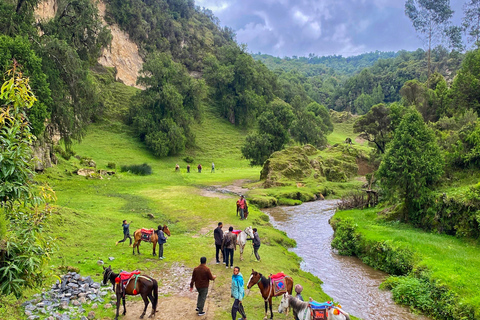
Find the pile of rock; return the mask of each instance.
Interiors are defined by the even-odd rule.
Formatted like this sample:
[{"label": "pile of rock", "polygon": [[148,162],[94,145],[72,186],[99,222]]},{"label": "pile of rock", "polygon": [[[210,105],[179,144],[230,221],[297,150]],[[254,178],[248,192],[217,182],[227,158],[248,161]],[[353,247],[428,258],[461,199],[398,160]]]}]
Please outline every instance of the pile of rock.
[{"label": "pile of rock", "polygon": [[50,290],[34,295],[32,300],[26,301],[23,305],[25,309],[25,314],[29,320],[41,319],[56,320],[62,320],[79,319],[83,320],[96,318],[92,310],[87,316],[83,315],[87,312],[82,305],[94,303],[91,308],[95,309],[98,303],[104,303],[104,297],[108,295],[112,290],[112,286],[101,288],[100,283],[95,282],[89,277],[83,277],[79,274],[75,272],[70,272],[62,277],[61,282],[57,280]]}]

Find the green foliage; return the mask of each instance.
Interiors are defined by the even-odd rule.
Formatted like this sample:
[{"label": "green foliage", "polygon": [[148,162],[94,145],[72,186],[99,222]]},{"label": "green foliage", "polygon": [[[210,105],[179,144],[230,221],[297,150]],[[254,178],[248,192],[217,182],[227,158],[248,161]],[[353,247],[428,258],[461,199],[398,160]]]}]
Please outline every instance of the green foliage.
[{"label": "green foliage", "polygon": [[477,114],[480,113],[480,49],[475,50],[467,53],[460,69],[452,84],[451,90],[452,104],[448,115],[453,115],[461,112],[467,109],[473,109]]},{"label": "green foliage", "polygon": [[48,188],[42,187],[38,194],[32,180],[35,174],[32,168],[32,153],[31,146],[36,137],[31,133],[26,114],[27,109],[31,108],[36,100],[31,91],[28,82],[17,70],[18,66],[14,63],[13,69],[8,72],[11,78],[2,85],[0,96],[2,103],[0,118],[0,168],[0,206],[7,224],[8,231],[5,238],[5,243],[0,246],[0,293],[7,295],[12,294],[19,297],[25,287],[31,288],[42,283],[44,276],[44,268],[49,260],[49,256],[52,251],[52,243],[50,238],[42,233],[50,212],[49,205],[44,206],[44,202],[56,200]]},{"label": "green foliage", "polygon": [[116,167],[116,163],[114,162],[110,162],[107,164],[107,168],[111,169],[115,169]]},{"label": "green foliage", "polygon": [[136,175],[140,175],[144,176],[153,174],[152,173],[152,169],[151,166],[145,163],[141,165],[122,165],[121,168],[121,172],[129,172]]},{"label": "green foliage", "polygon": [[383,104],[378,104],[370,109],[367,114],[357,119],[354,125],[354,133],[360,133],[359,136],[364,139],[375,144],[380,153],[385,153],[386,144],[391,140],[392,130],[390,114],[390,109]]},{"label": "green foliage", "polygon": [[387,151],[381,164],[378,173],[381,180],[382,190],[390,197],[397,196],[405,204],[406,210],[404,217],[405,222],[409,220],[415,224],[420,223],[425,212],[422,213],[423,206],[429,203],[430,199],[429,195],[429,191],[432,186],[440,177],[443,172],[443,159],[438,146],[436,143],[432,130],[426,127],[420,114],[414,110],[409,110],[405,115],[396,129],[392,140],[388,147]]},{"label": "green foliage", "polygon": [[413,268],[417,258],[415,254],[411,249],[396,245],[396,244],[391,241],[372,241],[364,240],[363,244],[359,245],[359,252],[358,256],[362,259],[363,262],[375,268],[394,275],[404,275],[409,273]]},{"label": "green foliage", "polygon": [[194,159],[192,157],[188,156],[182,159],[187,163],[193,163],[194,161]]},{"label": "green foliage", "polygon": [[184,151],[185,147],[194,145],[194,137],[190,127],[194,118],[199,119],[201,113],[205,91],[204,82],[190,77],[183,66],[174,62],[166,54],[153,54],[147,60],[142,69],[143,76],[138,78],[138,83],[146,86],[146,90],[139,92],[134,98],[134,104],[131,109],[129,121],[140,138],[154,154],[159,157],[178,154]]},{"label": "green foliage", "polygon": [[299,110],[295,110],[295,119],[292,124],[291,134],[294,139],[302,144],[311,144],[318,148],[325,148],[327,143],[326,135],[333,131],[333,125],[331,121],[329,113],[325,107],[315,102],[311,102],[308,106]]},{"label": "green foliage", "polygon": [[20,303],[19,302],[13,294],[9,294],[11,295],[0,295],[0,318],[4,320],[17,320],[21,318],[22,317],[19,313],[19,307]]},{"label": "green foliage", "polygon": [[359,254],[358,245],[360,237],[356,230],[357,227],[352,218],[348,218],[341,221],[336,221],[333,226],[335,231],[334,234],[334,238],[331,243],[332,248],[338,250],[338,254],[350,256]]},{"label": "green foliage", "polygon": [[294,117],[291,106],[285,102],[277,99],[268,104],[266,111],[262,113],[258,119],[259,127],[258,132],[248,135],[246,139],[245,144],[242,148],[242,153],[245,158],[250,160],[250,165],[262,165],[273,152],[281,150],[289,140],[289,130]]}]

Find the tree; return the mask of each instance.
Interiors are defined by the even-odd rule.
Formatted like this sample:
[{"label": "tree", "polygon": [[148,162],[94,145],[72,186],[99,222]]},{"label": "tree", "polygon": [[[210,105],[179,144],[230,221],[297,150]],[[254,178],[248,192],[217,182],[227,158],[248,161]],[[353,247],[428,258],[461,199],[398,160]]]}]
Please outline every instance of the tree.
[{"label": "tree", "polygon": [[416,31],[422,35],[422,38],[427,45],[427,66],[428,78],[430,77],[431,67],[431,51],[440,40],[446,30],[449,21],[453,15],[454,11],[451,10],[450,5],[450,0],[407,0],[405,4],[405,12],[411,21]]},{"label": "tree", "polygon": [[480,48],[467,53],[460,69],[452,84],[451,91],[451,98],[452,98],[449,112],[452,116],[463,112],[468,109],[471,109],[480,114]]},{"label": "tree", "polygon": [[464,4],[464,8],[463,26],[468,35],[468,41],[478,47],[480,46],[480,0],[470,0]]},{"label": "tree", "polygon": [[420,224],[425,212],[422,210],[429,200],[430,189],[441,176],[443,172],[444,161],[441,153],[434,136],[433,131],[426,126],[419,112],[411,108],[404,116],[395,132],[392,140],[388,145],[385,155],[378,171],[383,191],[391,198],[398,197],[404,205],[404,221],[409,221],[415,224]]},{"label": "tree", "polygon": [[383,154],[385,151],[385,147],[390,138],[391,131],[389,113],[390,115],[390,109],[383,104],[379,104],[372,107],[365,115],[360,117],[354,124],[354,133],[360,133],[360,137],[366,140],[375,144],[379,152]]},{"label": "tree", "polygon": [[283,149],[285,145],[289,140],[289,131],[294,117],[291,106],[287,103],[279,99],[276,99],[268,105],[266,110],[258,117],[258,131],[247,136],[244,146],[242,148],[242,153],[245,158],[250,160],[250,165],[262,165],[272,153]]},{"label": "tree", "polygon": [[0,294],[14,294],[19,297],[25,287],[34,287],[40,285],[44,279],[43,269],[49,260],[49,256],[52,251],[52,240],[42,232],[50,213],[50,208],[47,203],[56,200],[52,191],[47,187],[38,188],[33,180],[35,175],[32,163],[32,146],[35,136],[31,133],[26,111],[33,106],[36,100],[31,91],[28,80],[19,72],[17,64],[14,60],[14,66],[8,73],[9,79],[1,86],[0,99],[0,217],[0,248]]},{"label": "tree", "polygon": [[331,122],[330,115],[325,107],[315,102],[311,102],[308,106],[295,111],[295,119],[292,124],[291,134],[294,139],[302,144],[311,144],[318,148],[324,148],[327,143],[326,135],[334,130]]}]

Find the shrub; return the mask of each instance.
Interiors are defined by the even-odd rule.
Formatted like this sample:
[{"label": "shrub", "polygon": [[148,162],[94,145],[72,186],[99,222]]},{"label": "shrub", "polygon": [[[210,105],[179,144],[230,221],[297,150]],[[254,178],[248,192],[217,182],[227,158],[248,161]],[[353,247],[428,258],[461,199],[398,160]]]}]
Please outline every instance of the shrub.
[{"label": "shrub", "polygon": [[353,255],[357,255],[358,251],[357,247],[360,239],[360,235],[356,231],[357,226],[351,218],[347,218],[337,222],[333,226],[335,230],[334,234],[334,238],[331,244],[333,248],[337,249],[340,255],[345,255],[349,256]]},{"label": "shrub", "polygon": [[5,320],[15,320],[21,318],[21,316],[18,311],[19,310],[19,306],[20,304],[13,294],[9,295],[0,295],[0,319]]},{"label": "shrub", "polygon": [[121,166],[121,172],[129,172],[133,174],[140,175],[148,175],[152,174],[152,167],[145,163],[141,165],[125,165]]},{"label": "shrub", "polygon": [[116,164],[114,162],[110,162],[107,164],[107,168],[114,169],[116,168]]},{"label": "shrub", "polygon": [[277,202],[278,205],[282,205],[291,206],[298,205],[302,204],[302,201],[298,200],[291,199],[285,198],[279,198]]},{"label": "shrub", "polygon": [[187,163],[193,163],[194,161],[195,160],[191,157],[189,156],[187,156],[184,158],[182,159]]},{"label": "shrub", "polygon": [[54,152],[58,154],[63,158],[68,161],[71,157],[72,156],[71,151],[69,152],[65,151],[60,145],[55,145],[54,148]]},{"label": "shrub", "polygon": [[275,197],[267,196],[255,196],[254,198],[250,199],[250,203],[255,205],[260,208],[264,208],[273,207],[277,205],[277,200]]}]

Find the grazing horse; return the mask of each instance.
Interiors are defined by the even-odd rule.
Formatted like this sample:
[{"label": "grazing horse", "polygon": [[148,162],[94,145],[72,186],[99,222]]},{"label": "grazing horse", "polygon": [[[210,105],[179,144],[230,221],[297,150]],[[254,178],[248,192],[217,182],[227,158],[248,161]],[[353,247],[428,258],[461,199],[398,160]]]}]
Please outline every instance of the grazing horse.
[{"label": "grazing horse", "polygon": [[[272,297],[281,295],[279,294],[275,295],[273,285],[270,278],[265,278],[262,274],[257,272],[252,269],[252,272],[247,285],[247,290],[251,288],[257,284],[259,288],[265,303],[265,315],[264,319],[268,319],[268,315],[267,302],[268,302],[270,310],[271,315],[271,319],[273,319],[272,302]],[[293,280],[291,277],[285,276],[286,287],[286,291],[290,294],[292,293],[293,285]]]},{"label": "grazing horse", "polygon": [[120,274],[117,274],[112,271],[111,266],[107,268],[103,267],[104,270],[103,275],[103,285],[107,285],[109,281],[113,284],[117,300],[116,307],[117,305],[115,320],[118,320],[120,304],[120,299],[122,299],[124,308],[123,315],[126,315],[125,300],[125,295],[133,295],[140,294],[145,304],[145,307],[139,319],[143,319],[147,309],[150,300],[152,304],[152,312],[149,317],[150,318],[155,316],[158,299],[158,284],[156,280],[148,276],[138,275],[136,279],[129,280],[124,288],[120,280]]},{"label": "grazing horse", "polygon": [[247,241],[247,237],[248,235],[251,239],[252,238],[254,237],[253,232],[253,230],[251,226],[250,226],[245,229],[245,230],[240,232],[237,236],[237,245],[239,246],[240,252],[240,260],[243,261],[243,255],[244,249]]},{"label": "grazing horse", "polygon": [[[137,248],[137,253],[140,254],[139,249],[140,244],[142,240],[142,229],[137,229],[134,233],[134,235],[133,254],[135,255],[135,248]],[[158,240],[158,236],[156,232],[156,230],[155,229],[150,237],[149,243],[150,242],[154,243],[153,244],[153,256],[156,256],[156,247]],[[162,229],[164,233],[168,235],[169,236],[171,236],[170,230],[168,229],[167,225],[164,225]]]},{"label": "grazing horse", "polygon": [[[278,309],[279,313],[287,312],[290,307],[296,315],[298,319],[305,320],[312,320],[314,319],[312,310],[309,302],[304,302],[289,294],[284,293]],[[349,314],[337,307],[333,306],[327,309],[327,320],[350,320]]]}]

